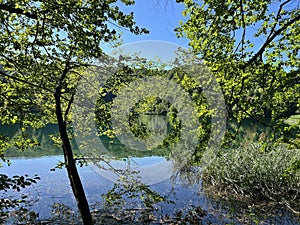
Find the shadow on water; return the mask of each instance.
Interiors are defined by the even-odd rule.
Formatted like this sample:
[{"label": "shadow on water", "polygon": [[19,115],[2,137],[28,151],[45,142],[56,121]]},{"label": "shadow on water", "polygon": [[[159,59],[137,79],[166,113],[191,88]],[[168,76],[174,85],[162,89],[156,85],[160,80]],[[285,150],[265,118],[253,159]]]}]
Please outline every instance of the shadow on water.
[{"label": "shadow on water", "polygon": [[[79,171],[89,203],[97,224],[299,224],[299,218],[287,209],[276,205],[251,205],[236,201],[227,201],[216,198],[209,190],[203,190],[201,176],[201,168],[194,167],[187,170],[172,170],[172,161],[167,161],[163,155],[149,156],[120,158],[110,162],[119,173],[114,178],[108,170],[100,170],[92,164],[80,167]],[[5,224],[24,224],[29,220],[33,220],[35,224],[81,224],[80,219],[65,170],[61,169],[53,170],[59,161],[63,160],[62,155],[57,155],[56,148],[48,137],[50,133],[57,133],[56,126],[51,125],[47,132],[41,131],[35,134],[38,139],[42,141],[40,146],[26,152],[34,152],[31,156],[21,157],[17,153],[17,157],[11,157],[16,150],[7,151],[11,162],[10,166],[4,165],[1,169],[1,174],[6,174],[10,176],[26,174],[32,176],[37,173],[41,179],[38,183],[33,185],[18,192],[10,190],[1,194],[1,198],[9,199],[28,196],[28,202],[15,209],[8,211],[10,216]],[[14,135],[18,129],[8,131],[8,127],[4,127],[4,134]],[[147,173],[143,173],[142,168],[149,169],[151,165],[156,165]],[[149,177],[145,180],[144,176],[148,175],[153,172],[154,183]],[[49,151],[51,155],[45,156]],[[140,168],[141,172],[137,172]]]}]

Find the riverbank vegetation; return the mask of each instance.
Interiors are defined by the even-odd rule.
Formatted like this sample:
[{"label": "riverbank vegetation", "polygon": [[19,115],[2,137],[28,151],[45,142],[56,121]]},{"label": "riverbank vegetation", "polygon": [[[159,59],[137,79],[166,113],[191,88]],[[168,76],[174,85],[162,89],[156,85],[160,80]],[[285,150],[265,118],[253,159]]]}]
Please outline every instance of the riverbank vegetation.
[{"label": "riverbank vegetation", "polygon": [[215,192],[228,197],[230,195],[234,196],[240,199],[251,202],[254,204],[264,201],[272,201],[287,206],[295,212],[299,211],[299,206],[300,175],[297,164],[300,158],[300,153],[299,149],[288,149],[286,145],[282,144],[277,146],[272,146],[267,149],[263,149],[259,143],[254,143],[235,149],[224,150],[221,156],[215,158],[215,160],[203,170],[203,178],[204,184],[210,191]]},{"label": "riverbank vegetation", "polygon": [[[177,30],[178,36],[189,38],[189,44],[195,53],[203,58],[204,63],[212,70],[222,88],[228,111],[228,129],[223,147],[215,159],[203,171],[204,185],[224,195],[229,194],[250,199],[255,204],[260,200],[265,199],[289,206],[296,204],[295,211],[299,211],[299,166],[300,130],[298,117],[300,104],[299,47],[300,19],[298,2],[293,0],[271,2],[267,1],[204,1],[176,0],[186,5],[183,13],[187,18]],[[256,130],[251,124],[249,129],[244,129],[243,123],[250,120],[255,121],[266,129]],[[237,137],[240,141],[234,143]]]},{"label": "riverbank vegetation", "polygon": [[[173,94],[183,90],[178,96],[188,95],[195,104],[191,119],[183,122],[179,116],[180,112],[162,97],[150,96],[140,100],[133,106],[124,122],[135,138],[148,139],[151,135],[151,129],[163,134],[162,124],[166,125],[166,138],[160,135],[147,142],[146,150],[153,150],[152,154],[164,156],[172,161],[182,175],[191,176],[192,166],[203,167],[201,172],[204,188],[220,197],[233,198],[255,205],[265,201],[283,205],[299,216],[300,154],[300,129],[299,125],[300,91],[299,58],[300,22],[299,3],[294,0],[279,0],[275,3],[265,0],[241,1],[175,0],[185,6],[183,14],[186,18],[176,30],[177,36],[188,38],[190,49],[179,56],[179,62],[196,61],[203,77],[215,78],[220,90],[209,89],[206,93],[204,86],[212,87],[215,83],[210,79],[197,80],[182,65],[165,68],[159,63],[148,63],[141,59],[135,58],[132,64],[125,58],[109,60],[104,53],[101,45],[107,42],[117,47],[121,36],[118,27],[124,27],[136,35],[148,33],[147,29],[137,27],[132,14],[125,14],[115,5],[117,1],[71,0],[67,1],[51,0],[45,2],[24,0],[20,1],[3,1],[0,5],[0,29],[2,33],[0,40],[0,106],[1,112],[0,123],[5,126],[18,125],[21,131],[11,139],[9,131],[0,135],[0,158],[5,161],[5,151],[9,154],[17,153],[16,149],[6,150],[13,146],[25,152],[27,148],[38,149],[39,143],[50,144],[43,136],[30,134],[35,130],[54,123],[59,134],[48,133],[60,148],[65,160],[61,165],[66,168],[81,217],[82,222],[86,225],[92,225],[98,216],[91,213],[76,165],[75,148],[71,143],[73,135],[71,114],[81,77],[93,82],[93,74],[86,72],[87,67],[99,75],[102,69],[110,69],[115,64],[123,64],[122,69],[118,69],[102,89],[96,91],[99,96],[96,109],[92,112],[98,126],[95,133],[105,141],[105,147],[119,159],[127,154],[118,152],[121,145],[115,138],[122,130],[112,130],[111,121],[112,99],[120,94],[123,88],[132,88],[129,84],[140,78],[159,78],[153,86],[142,86],[137,92],[160,87]],[[143,213],[150,209],[149,220],[154,217],[153,211],[157,203],[169,201],[141,183],[134,184],[126,182],[117,184],[105,197],[107,203],[117,207],[112,220],[121,223],[127,215],[119,206],[125,206],[128,199],[137,198],[139,204],[143,204]],[[37,178],[17,177],[10,178],[1,173],[0,190],[23,188],[35,182]],[[196,207],[190,211],[176,213],[169,223],[185,221],[192,224],[201,221],[196,215],[204,216],[205,212]],[[0,211],[6,215],[6,209],[26,203],[22,200],[7,201],[2,197],[0,204]],[[222,109],[226,110],[227,126],[213,127],[213,119],[221,119]],[[173,82],[181,88],[175,89],[161,85],[161,78]],[[102,56],[111,63],[106,67],[95,63]],[[140,222],[136,211],[131,211],[130,223]],[[217,106],[219,110],[210,110],[209,93]],[[159,126],[146,119],[147,115],[156,115]],[[206,161],[205,153],[212,150],[213,160]],[[191,137],[196,137],[198,141],[192,149],[189,141]],[[141,152],[126,148],[127,153],[142,156]],[[135,4],[132,0],[122,0],[125,6]],[[244,124],[253,120],[259,127],[250,124],[246,129]],[[180,100],[176,106],[182,109],[186,102]],[[213,149],[210,144],[219,141],[218,149]],[[216,138],[225,131],[225,138],[221,141]],[[199,126],[193,127],[192,119],[196,120]],[[59,209],[69,212],[67,208],[57,205]],[[110,26],[111,22],[118,24],[115,29]],[[249,209],[249,218],[254,213]],[[82,117],[83,122],[87,121],[87,117]],[[258,223],[255,219],[248,223]],[[186,125],[188,132],[183,134]],[[158,143],[156,150],[151,148]],[[177,145],[180,140],[184,142]]]}]

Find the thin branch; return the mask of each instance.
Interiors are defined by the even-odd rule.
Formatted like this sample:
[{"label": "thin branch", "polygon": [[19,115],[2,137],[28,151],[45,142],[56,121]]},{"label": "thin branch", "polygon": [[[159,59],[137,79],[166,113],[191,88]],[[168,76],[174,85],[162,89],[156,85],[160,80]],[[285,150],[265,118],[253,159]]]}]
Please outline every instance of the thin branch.
[{"label": "thin branch", "polygon": [[270,36],[269,39],[268,38],[260,49],[245,65],[249,65],[256,61],[258,57],[260,57],[263,53],[269,44],[286,29],[291,25],[300,20],[300,14],[294,18],[286,23],[279,29]]},{"label": "thin branch", "polygon": [[163,12],[166,12],[171,9],[170,8],[171,6],[173,11],[174,10],[174,6],[173,1],[167,0],[163,1],[164,3],[163,8],[161,3],[162,1],[157,0],[156,2],[155,0],[154,7],[159,10],[163,10]]},{"label": "thin branch", "polygon": [[123,30],[131,32],[129,31],[131,30],[125,27],[123,27],[109,20],[107,22],[116,27]]},{"label": "thin branch", "polygon": [[[241,44],[242,40],[240,40],[240,41],[236,47],[234,51],[234,54],[236,54]],[[234,40],[235,37],[235,32],[233,38]]]},{"label": "thin branch", "polygon": [[[76,93],[76,88],[72,93],[71,97],[68,101],[68,105],[64,115],[64,119],[66,122],[67,118],[67,117],[71,109],[71,107],[74,102],[74,98]],[[76,73],[80,75],[80,77],[77,82],[78,85],[78,82],[81,78],[82,75],[76,72]]]},{"label": "thin branch", "polygon": [[86,157],[76,158],[76,160],[78,160],[91,161],[95,163],[95,161],[103,161],[106,165],[107,163],[108,168],[109,166],[110,168],[116,175],[120,177],[121,176],[118,169],[116,169],[112,166],[108,160],[106,160],[102,157],[100,156],[96,156],[98,157]]},{"label": "thin branch", "polygon": [[35,55],[35,50],[34,52],[35,47],[34,46],[37,40],[39,32],[39,20],[37,20],[36,23],[36,30],[34,39],[32,43],[31,44],[32,51],[35,59],[36,58],[37,58]]},{"label": "thin branch", "polygon": [[15,13],[19,15],[23,15],[29,18],[34,19],[38,19],[38,17],[36,13],[34,13],[28,12],[22,9],[13,7],[8,5],[9,4],[0,4],[0,10],[2,10],[6,11],[10,13]]},{"label": "thin branch", "polygon": [[242,44],[241,49],[242,47],[241,51],[242,49],[242,58],[244,54],[244,46],[246,31],[246,27],[244,15],[243,3],[242,0],[240,0],[240,4],[242,20],[243,31],[241,43]]},{"label": "thin branch", "polygon": [[279,7],[275,20],[276,23],[275,23],[271,29],[271,30],[267,38],[267,40],[269,39],[274,32],[277,25],[277,21],[278,22],[281,11],[284,6],[284,5],[288,4],[291,0],[286,0],[288,1],[283,2]]},{"label": "thin branch", "polygon": [[257,118],[246,111],[242,106],[238,104],[238,101],[236,101],[236,104],[239,109],[251,118],[257,122],[267,127],[270,127],[274,132],[274,127],[271,125],[264,122],[258,118]]},{"label": "thin branch", "polygon": [[69,100],[67,108],[64,115],[64,119],[66,122],[67,118],[67,117],[70,111],[72,105],[74,101],[74,97],[76,93],[76,91],[74,91],[71,96],[71,99]]},{"label": "thin branch", "polygon": [[24,79],[19,78],[8,74],[0,70],[0,74],[6,77],[13,79],[13,80],[21,82],[29,85],[33,87],[34,87],[47,91],[51,93],[54,93],[54,91],[50,89],[46,88],[48,87],[38,85],[30,82]]},{"label": "thin branch", "polygon": [[[54,94],[55,92],[55,91],[48,88],[47,87],[38,85],[30,82],[24,79],[16,77],[12,75],[10,75],[6,73],[1,70],[0,71],[0,75],[5,76],[3,77],[7,77],[11,79],[22,83],[27,84],[33,87],[35,87],[39,89],[44,90],[50,93]],[[62,96],[62,100],[63,99],[67,101],[68,101],[72,100],[67,98],[63,96]]]}]

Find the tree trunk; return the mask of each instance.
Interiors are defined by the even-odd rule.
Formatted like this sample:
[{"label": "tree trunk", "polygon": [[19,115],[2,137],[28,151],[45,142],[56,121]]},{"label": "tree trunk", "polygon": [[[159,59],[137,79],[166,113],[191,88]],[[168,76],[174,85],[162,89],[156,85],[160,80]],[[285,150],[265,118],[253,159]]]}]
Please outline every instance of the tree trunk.
[{"label": "tree trunk", "polygon": [[67,132],[66,122],[64,121],[61,106],[61,96],[59,88],[55,94],[56,114],[60,135],[62,141],[62,145],[64,154],[65,163],[69,179],[75,199],[76,199],[78,208],[80,212],[84,225],[93,225],[93,222],[88,203],[85,194],[81,181],[80,177],[78,173],[75,161],[73,156],[73,152]]}]

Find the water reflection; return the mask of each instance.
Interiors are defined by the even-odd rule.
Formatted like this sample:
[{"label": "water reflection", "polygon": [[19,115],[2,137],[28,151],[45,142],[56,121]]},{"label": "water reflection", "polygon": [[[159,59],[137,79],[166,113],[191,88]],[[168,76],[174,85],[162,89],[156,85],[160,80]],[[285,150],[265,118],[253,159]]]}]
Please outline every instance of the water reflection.
[{"label": "water reflection", "polygon": [[153,157],[135,158],[131,157],[125,158],[121,160],[112,160],[108,163],[102,161],[96,164],[91,165],[94,170],[103,177],[113,182],[117,181],[121,175],[119,171],[129,170],[132,171],[139,171],[139,174],[143,183],[148,185],[152,185],[163,181],[171,178],[171,177],[174,172],[173,164],[171,161],[167,161],[164,157],[152,156]]},{"label": "water reflection", "polygon": [[[259,219],[274,224],[296,224],[299,222],[296,217],[287,211],[277,207],[268,211],[270,215],[266,218],[266,212],[262,213],[259,208],[255,207],[251,208],[236,202],[232,203],[226,202],[208,197],[202,188],[201,181],[198,176],[202,173],[195,168],[188,171],[174,173],[171,178],[149,186],[150,189],[158,193],[174,203],[158,202],[155,207],[159,209],[156,213],[161,216],[166,214],[180,216],[184,218],[189,215],[190,216],[191,210],[195,210],[199,207],[198,212],[201,209],[206,214],[200,217],[203,224],[225,224],[234,221],[234,224],[241,224],[250,223],[249,220],[255,220]],[[52,171],[58,161],[62,160],[62,156],[53,156],[49,157],[27,158],[11,158],[12,165],[1,168],[1,172],[10,175],[21,174],[25,174],[33,175],[38,173],[42,180],[31,187],[25,189],[22,193],[30,195],[34,201],[30,209],[38,213],[40,218],[47,218],[54,215],[51,213],[54,205],[61,204],[65,205],[74,211],[74,215],[77,215],[76,204],[72,194],[65,169]],[[101,196],[108,193],[114,187],[114,183],[95,172],[92,166],[79,168],[79,172],[82,179],[89,203],[97,208],[96,212],[102,212],[104,201]],[[10,196],[15,196],[21,194],[10,191],[5,195]],[[155,157],[147,159],[156,162],[163,159]]]},{"label": "water reflection", "polygon": [[[154,156],[154,152],[147,152],[137,151],[138,155],[133,155],[134,151],[130,152],[131,157],[120,151],[120,146],[116,145],[108,149],[118,150],[119,154],[114,160],[110,160],[110,166],[119,171],[118,175],[113,171],[108,169],[108,165],[103,162],[78,168],[86,194],[94,215],[111,215],[109,211],[105,211],[103,195],[109,193],[113,188],[123,171],[140,171],[140,187],[145,187],[141,190],[151,190],[166,198],[155,203],[155,210],[156,222],[167,223],[178,220],[193,220],[197,222],[196,224],[224,224],[228,223],[241,224],[250,224],[259,221],[263,224],[299,224],[299,219],[287,210],[277,206],[270,207],[252,206],[235,201],[231,202],[218,199],[209,191],[204,191],[202,187],[201,173],[201,169],[196,167],[185,167],[175,168],[171,160],[167,160],[164,154]],[[73,196],[65,169],[58,169],[52,170],[59,161],[63,161],[63,157],[59,155],[54,156],[22,157],[10,157],[11,166],[6,165],[0,169],[0,173],[6,174],[10,176],[27,174],[31,176],[38,174],[42,180],[19,193],[10,190],[2,195],[8,198],[21,196],[23,194],[30,196],[32,203],[29,208],[39,214],[39,218],[45,219],[51,217],[55,219],[59,219],[60,211],[64,219],[78,220],[78,214],[75,200]],[[50,131],[45,136],[41,130],[37,137],[47,144],[36,149],[32,149],[28,152],[35,152],[36,156],[40,152],[47,153],[47,149],[51,147],[51,142],[47,139]],[[55,133],[55,126],[53,125],[51,132]],[[104,166],[106,170],[100,169],[99,166]],[[142,119],[144,124],[148,121]],[[165,151],[158,151],[159,154]],[[150,127],[155,125],[148,124]],[[116,218],[112,219],[116,222]],[[146,154],[143,156],[139,154]]]}]

